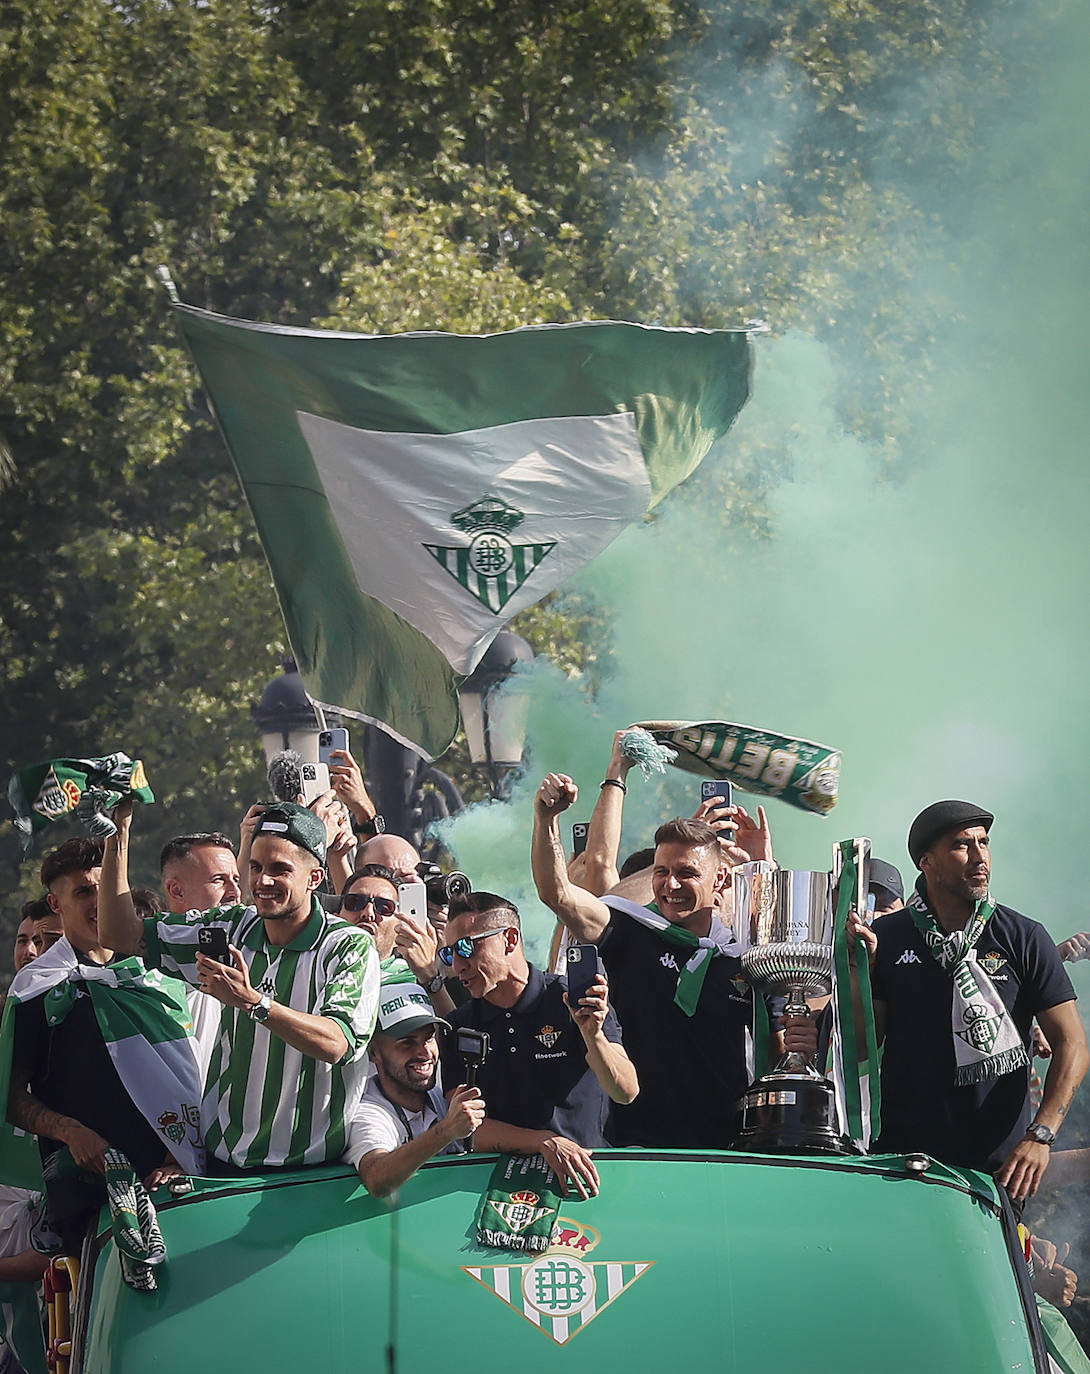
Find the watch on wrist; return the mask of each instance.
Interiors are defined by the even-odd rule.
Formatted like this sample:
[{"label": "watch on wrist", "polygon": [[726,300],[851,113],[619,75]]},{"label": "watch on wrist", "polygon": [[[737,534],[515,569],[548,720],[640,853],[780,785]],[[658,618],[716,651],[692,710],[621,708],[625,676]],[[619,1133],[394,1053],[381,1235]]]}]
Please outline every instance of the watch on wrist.
[{"label": "watch on wrist", "polygon": [[1056,1133],[1042,1123],[1034,1121],[1027,1129],[1026,1136],[1041,1144],[1051,1147],[1056,1139]]},{"label": "watch on wrist", "polygon": [[355,832],[358,836],[375,837],[386,832],[386,825],[384,817],[377,812],[369,820],[356,823]]},{"label": "watch on wrist", "polygon": [[253,1020],[264,1024],[268,1019],[270,1012],[273,998],[267,993],[262,993],[259,1002],[249,1008],[249,1014]]},{"label": "watch on wrist", "polygon": [[431,994],[438,993],[444,986],[446,980],[443,972],[437,972],[427,985],[427,991]]}]

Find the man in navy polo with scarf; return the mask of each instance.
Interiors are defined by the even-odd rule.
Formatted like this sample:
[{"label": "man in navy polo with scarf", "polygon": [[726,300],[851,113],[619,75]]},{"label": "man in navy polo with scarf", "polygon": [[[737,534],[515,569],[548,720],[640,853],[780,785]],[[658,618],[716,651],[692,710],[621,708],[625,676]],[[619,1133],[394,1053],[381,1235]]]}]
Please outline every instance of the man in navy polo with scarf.
[{"label": "man in navy polo with scarf", "polygon": [[[914,820],[907,840],[910,856],[921,872],[906,908],[881,917],[870,931],[860,932],[871,948],[877,1030],[885,1042],[882,1070],[882,1130],[874,1149],[925,1152],[948,1162],[994,1172],[1017,1205],[1035,1193],[1049,1162],[1051,1145],[1088,1067],[1087,1045],[1073,990],[1053,940],[1043,926],[991,900],[989,835],[994,816],[970,802],[947,800],[930,805]],[[1040,1107],[1034,1118],[1029,1095],[1030,1033],[1036,1017],[1054,1050]]]}]

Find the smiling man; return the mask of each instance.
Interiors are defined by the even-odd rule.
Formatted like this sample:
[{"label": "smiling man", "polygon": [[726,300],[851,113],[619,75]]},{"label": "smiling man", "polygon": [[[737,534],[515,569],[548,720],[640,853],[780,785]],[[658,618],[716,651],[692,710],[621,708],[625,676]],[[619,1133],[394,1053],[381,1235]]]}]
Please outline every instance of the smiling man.
[{"label": "smiling man", "polygon": [[[909,854],[921,873],[907,906],[877,920],[866,942],[876,949],[872,987],[879,1033],[885,1038],[882,1072],[882,1133],[874,1148],[893,1151],[921,1150],[952,1163],[995,1172],[1017,1203],[1034,1194],[1049,1162],[1051,1145],[1088,1066],[1087,1045],[1072,986],[1054,943],[1044,927],[990,898],[992,813],[966,801],[949,800],[931,804],[913,821],[908,838]],[[1029,1036],[1035,1016],[1053,1048],[1042,1104],[1033,1118],[1029,1090]]]},{"label": "smiling man", "polygon": [[[155,917],[143,922],[136,916],[124,877],[132,807],[117,808],[118,834],[106,843],[99,904],[102,926],[119,948],[143,954],[148,964],[179,975],[222,1004],[220,1039],[209,1070],[201,1111],[202,1136],[221,1173],[260,1168],[292,1168],[340,1158],[345,1148],[346,1125],[360,1101],[368,1068],[367,1046],[373,1029],[379,989],[379,959],[368,934],[325,912],[315,894],[323,876],[327,833],[323,822],[309,809],[288,802],[266,807],[256,823],[248,863],[253,906],[236,905]],[[218,931],[227,938],[229,964],[200,952]]]},{"label": "smiling man", "polygon": [[[549,774],[536,795],[532,863],[538,894],[578,942],[598,945],[610,980],[611,998],[625,1031],[625,1044],[639,1076],[640,1092],[633,1104],[614,1108],[615,1144],[673,1147],[726,1147],[735,1133],[735,1105],[750,1081],[746,1044],[753,1026],[750,991],[736,982],[741,972],[740,951],[715,912],[716,899],[730,876],[714,827],[701,820],[673,819],[656,831],[652,884],[654,904],[647,908],[628,894],[643,893],[643,879],[627,880],[602,900],[569,881],[558,817],[577,800],[577,787],[567,775]],[[788,1047],[810,1055],[816,1048],[816,1027],[808,1020],[793,1030]],[[773,1058],[782,1047],[778,1036],[773,1036]]]},{"label": "smiling man", "polygon": [[384,988],[371,1050],[375,1071],[350,1126],[345,1161],[353,1166],[372,1196],[383,1197],[401,1187],[423,1163],[437,1154],[463,1153],[462,1139],[475,1133],[486,1113],[480,1090],[460,1084],[446,1102],[437,1084],[439,1057],[436,1030],[450,1027],[436,1016],[424,988],[410,983]]}]

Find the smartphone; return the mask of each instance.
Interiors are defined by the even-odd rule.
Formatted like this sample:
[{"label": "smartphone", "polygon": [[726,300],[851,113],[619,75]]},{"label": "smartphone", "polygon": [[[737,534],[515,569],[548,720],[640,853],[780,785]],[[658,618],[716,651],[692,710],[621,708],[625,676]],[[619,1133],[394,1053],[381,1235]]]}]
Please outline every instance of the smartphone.
[{"label": "smartphone", "polygon": [[732,784],[727,780],[701,780],[701,801],[707,801],[713,799],[718,799],[717,805],[732,805]]},{"label": "smartphone", "polygon": [[318,761],[328,767],[331,762],[331,756],[334,751],[340,751],[349,752],[349,731],[345,728],[337,728],[320,731],[318,737]]},{"label": "smartphone", "polygon": [[426,924],[428,919],[427,889],[424,881],[415,880],[401,883],[398,888],[398,897],[399,907],[402,912],[413,917]]},{"label": "smartphone", "polygon": [[576,1008],[589,989],[600,973],[600,962],[597,948],[592,945],[581,944],[570,947],[567,952],[567,988],[569,1005]]},{"label": "smartphone", "polygon": [[226,930],[218,926],[202,926],[198,932],[198,951],[209,958],[228,966],[233,966],[233,959],[229,950]]},{"label": "smartphone", "polygon": [[308,805],[319,796],[329,791],[331,786],[328,765],[324,763],[315,763],[303,762],[301,770],[304,804]]},{"label": "smartphone", "polygon": [[584,852],[586,847],[589,827],[588,823],[574,823],[572,827],[572,846],[574,855],[578,855]]}]

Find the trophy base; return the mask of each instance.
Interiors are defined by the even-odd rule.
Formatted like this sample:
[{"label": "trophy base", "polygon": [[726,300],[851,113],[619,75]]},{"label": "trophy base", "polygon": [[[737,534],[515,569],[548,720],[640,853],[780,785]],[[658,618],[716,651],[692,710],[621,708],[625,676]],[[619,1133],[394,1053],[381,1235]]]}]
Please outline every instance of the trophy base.
[{"label": "trophy base", "polygon": [[740,1127],[730,1148],[769,1153],[852,1153],[850,1142],[838,1131],[833,1087],[825,1078],[813,1074],[773,1071],[754,1083],[747,1091],[740,1103]]}]

